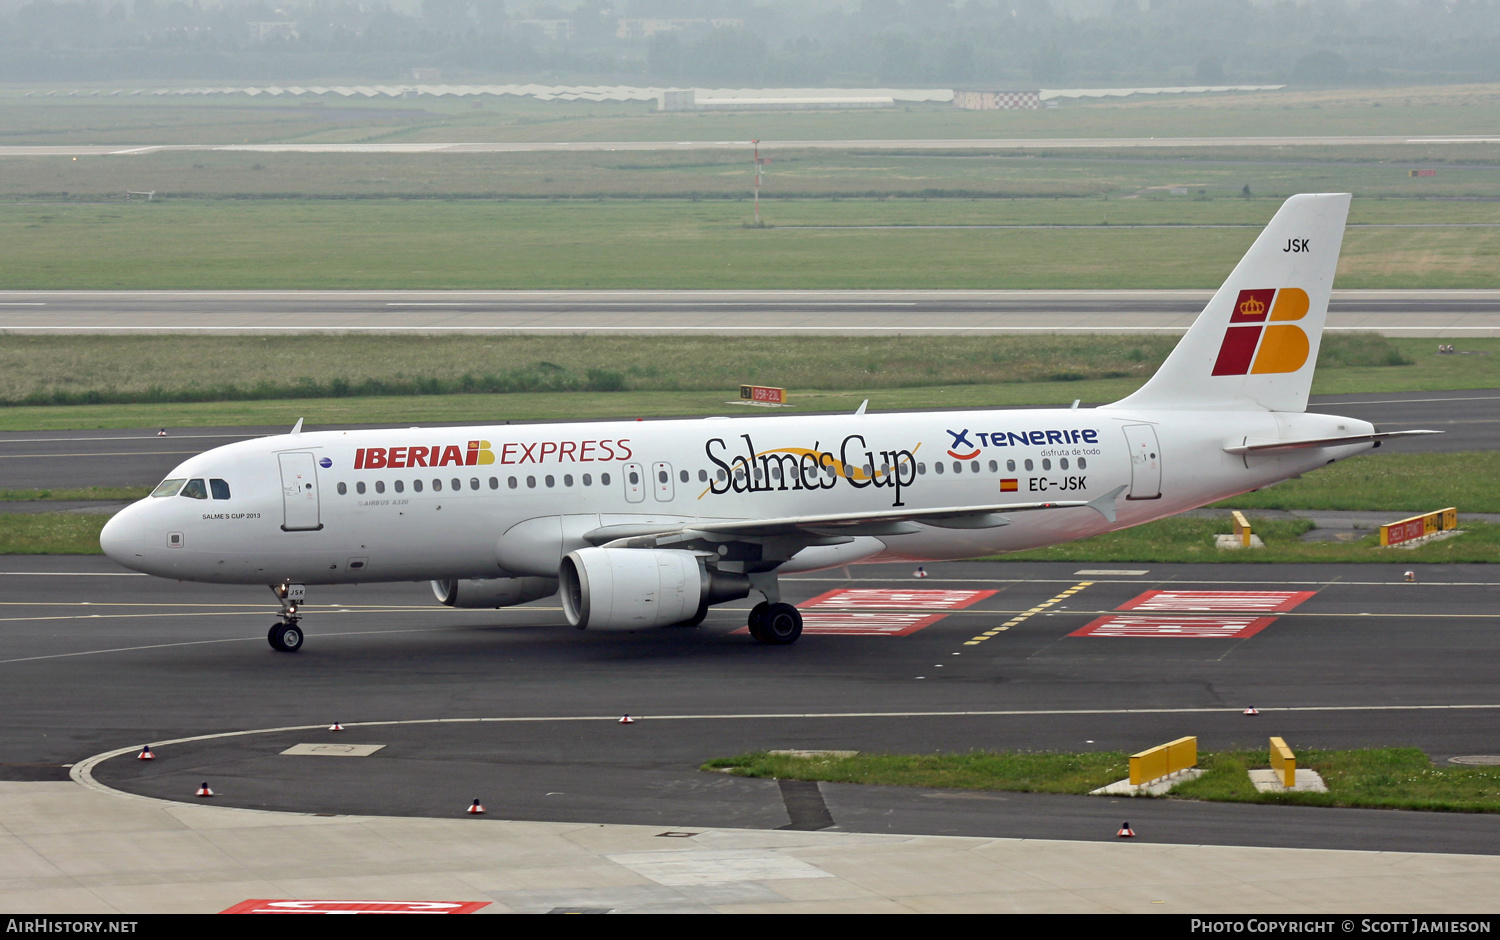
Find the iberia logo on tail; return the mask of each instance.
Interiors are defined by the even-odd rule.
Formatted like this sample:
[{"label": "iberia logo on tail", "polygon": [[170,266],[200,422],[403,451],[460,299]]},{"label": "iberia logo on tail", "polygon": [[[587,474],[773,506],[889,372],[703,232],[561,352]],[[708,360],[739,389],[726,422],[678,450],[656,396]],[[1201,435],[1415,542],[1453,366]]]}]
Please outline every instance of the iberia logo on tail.
[{"label": "iberia logo on tail", "polygon": [[1310,349],[1309,337],[1296,323],[1309,312],[1310,302],[1307,293],[1299,288],[1240,290],[1211,375],[1235,375],[1289,373],[1298,371],[1307,361]]}]

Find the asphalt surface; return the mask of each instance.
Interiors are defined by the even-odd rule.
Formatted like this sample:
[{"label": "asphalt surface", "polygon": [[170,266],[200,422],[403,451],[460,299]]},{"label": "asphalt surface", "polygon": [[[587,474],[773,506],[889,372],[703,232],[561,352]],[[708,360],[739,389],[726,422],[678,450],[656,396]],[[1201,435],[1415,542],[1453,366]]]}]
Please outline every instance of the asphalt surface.
[{"label": "asphalt surface", "polygon": [[[1213,292],[1209,291],[0,291],[0,331],[26,333],[241,333],[352,332],[669,333],[948,334],[1185,332]],[[1393,336],[1452,338],[1500,335],[1500,290],[1363,290],[1333,292],[1327,328],[1333,331],[1371,331]]]},{"label": "asphalt surface", "polygon": [[[743,610],[717,608],[701,629],[598,636],[568,629],[552,601],[497,612],[442,609],[420,583],[316,589],[303,624],[310,638],[300,654],[275,654],[264,641],[276,607],[265,589],[183,584],[134,575],[99,557],[0,557],[0,618],[7,641],[0,668],[8,719],[0,729],[0,780],[66,780],[69,765],[118,748],[155,744],[155,763],[116,756],[92,770],[101,784],[183,802],[207,779],[224,805],[323,813],[450,817],[479,797],[495,817],[527,820],[1110,841],[1123,817],[1145,842],[1500,854],[1500,818],[836,785],[802,787],[701,772],[702,761],[753,749],[966,750],[977,747],[1133,751],[1191,733],[1205,749],[1260,746],[1274,733],[1298,748],[1409,745],[1435,759],[1500,753],[1500,703],[1492,681],[1500,640],[1500,577],[1487,566],[1424,567],[1407,583],[1401,566],[1105,565],[1103,575],[1077,564],[941,564],[918,582],[909,566],[866,567],[786,579],[787,598],[797,603],[840,587],[990,590],[997,592],[903,637],[807,636],[790,648],[764,648],[742,633]],[[190,432],[39,432],[0,439],[6,485],[79,485],[155,481],[181,457],[262,429],[206,429]],[[1251,637],[1073,637],[1069,634],[1149,590],[1309,590],[1313,596]],[[1494,390],[1332,397],[1313,408],[1448,432],[1390,448],[1494,449]],[[282,756],[287,746],[383,744],[372,757]],[[1085,589],[972,646],[973,639],[1086,581]]]},{"label": "asphalt surface", "polygon": [[[1487,566],[1427,567],[1409,584],[1398,566],[1120,565],[1117,574],[1079,574],[1079,564],[961,563],[926,566],[931,577],[917,582],[909,566],[880,566],[787,579],[787,596],[798,603],[839,587],[990,590],[997,592],[906,636],[806,636],[791,648],[761,647],[742,632],[743,611],[718,608],[702,628],[602,636],[572,631],[552,602],[501,611],[452,611],[434,604],[424,584],[315,589],[302,653],[277,655],[264,641],[275,608],[266,590],[181,584],[127,574],[102,558],[0,558],[7,649],[0,661],[8,713],[0,734],[0,779],[65,780],[67,765],[112,749],[155,745],[156,762],[135,761],[132,752],[96,765],[94,779],[125,791],[186,802],[206,779],[222,805],[319,813],[453,817],[477,797],[498,818],[697,827],[788,828],[1109,841],[1126,818],[1144,841],[1490,854],[1500,853],[1500,818],[853,786],[789,787],[700,771],[702,761],[748,750],[786,748],[916,751],[1003,748],[1136,751],[1190,733],[1204,749],[1262,746],[1273,733],[1297,747],[1418,746],[1434,759],[1500,752],[1500,703],[1492,678],[1500,641],[1500,577]],[[1249,638],[1089,637],[1068,634],[1150,590],[1307,590],[1314,595]],[[297,743],[384,745],[370,757],[286,756],[280,752]],[[1086,581],[1081,591],[974,646],[967,641]]]},{"label": "asphalt surface", "polygon": [[[179,462],[204,451],[237,440],[285,432],[285,427],[267,427],[172,429],[166,437],[159,437],[156,429],[120,429],[89,431],[0,432],[0,489],[64,488],[155,485]],[[1493,449],[1500,426],[1500,389],[1491,389],[1313,397],[1309,409],[1373,421],[1381,430],[1430,429],[1445,433],[1391,441],[1383,452],[1446,452]]]}]

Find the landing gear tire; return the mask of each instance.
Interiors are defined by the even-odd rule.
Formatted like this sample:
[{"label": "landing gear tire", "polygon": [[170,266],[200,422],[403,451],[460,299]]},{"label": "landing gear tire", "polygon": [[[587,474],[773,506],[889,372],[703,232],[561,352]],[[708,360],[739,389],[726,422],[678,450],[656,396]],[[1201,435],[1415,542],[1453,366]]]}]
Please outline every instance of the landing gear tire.
[{"label": "landing gear tire", "polygon": [[272,648],[279,652],[297,652],[303,644],[304,636],[297,624],[277,623],[272,626],[268,634],[268,641]]},{"label": "landing gear tire", "polygon": [[783,603],[769,604],[762,603],[752,610],[748,628],[753,638],[762,643],[770,645],[786,645],[796,642],[803,630],[803,621],[801,613],[792,605]]},{"label": "landing gear tire", "polygon": [[751,634],[758,639],[759,635],[758,631],[766,613],[771,605],[769,602],[762,601],[754,606],[751,610],[748,616],[748,624]]}]

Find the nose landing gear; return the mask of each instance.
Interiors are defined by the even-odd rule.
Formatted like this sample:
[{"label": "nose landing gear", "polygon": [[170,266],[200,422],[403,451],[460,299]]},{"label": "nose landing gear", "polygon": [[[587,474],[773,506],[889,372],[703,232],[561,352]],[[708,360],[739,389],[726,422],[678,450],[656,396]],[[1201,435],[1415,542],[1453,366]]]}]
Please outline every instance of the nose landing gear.
[{"label": "nose landing gear", "polygon": [[305,598],[305,585],[284,583],[270,586],[282,606],[281,619],[272,626],[267,636],[268,641],[272,648],[279,652],[296,652],[302,647],[304,635],[299,626],[300,618],[297,614],[298,607]]}]

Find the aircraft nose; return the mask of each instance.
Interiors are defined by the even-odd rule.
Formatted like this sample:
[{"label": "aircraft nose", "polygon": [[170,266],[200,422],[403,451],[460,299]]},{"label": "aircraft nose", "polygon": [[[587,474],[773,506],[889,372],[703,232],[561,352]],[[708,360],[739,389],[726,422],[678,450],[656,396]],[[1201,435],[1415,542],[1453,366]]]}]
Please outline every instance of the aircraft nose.
[{"label": "aircraft nose", "polygon": [[134,506],[129,506],[117,513],[105,524],[100,534],[100,545],[105,555],[114,561],[127,567],[137,568],[141,560],[144,542],[144,528]]}]

